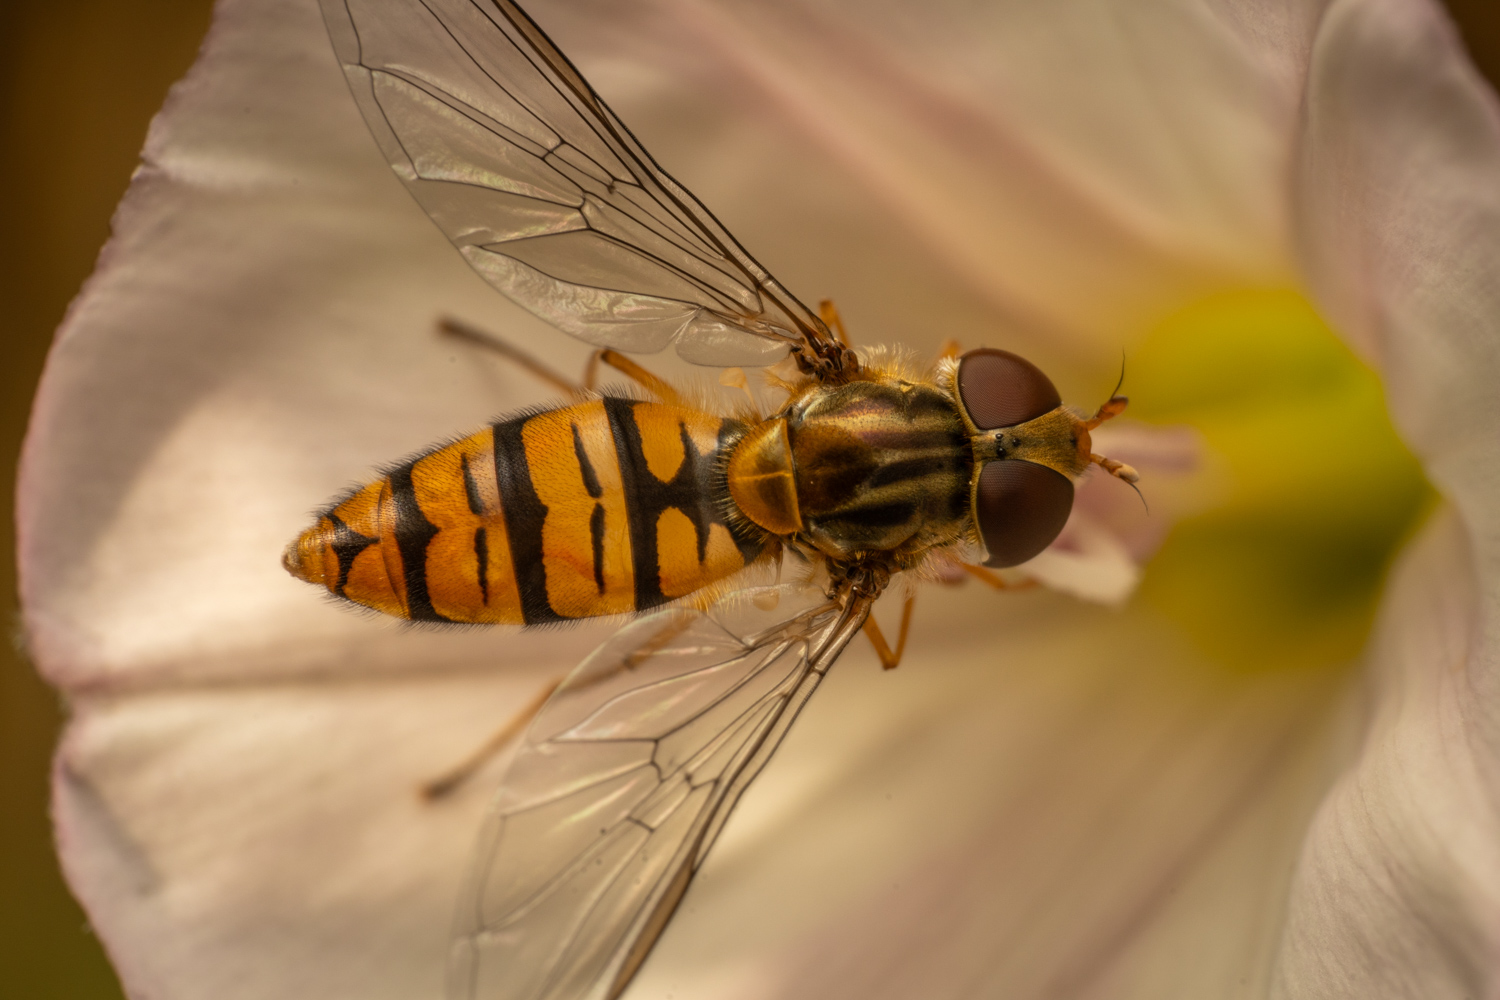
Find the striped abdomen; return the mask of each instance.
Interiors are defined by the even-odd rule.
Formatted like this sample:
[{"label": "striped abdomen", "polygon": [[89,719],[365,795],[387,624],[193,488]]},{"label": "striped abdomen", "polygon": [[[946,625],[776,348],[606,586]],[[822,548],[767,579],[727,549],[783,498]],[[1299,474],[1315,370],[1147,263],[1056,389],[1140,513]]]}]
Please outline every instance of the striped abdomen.
[{"label": "striped abdomen", "polygon": [[483,431],[410,460],[334,505],[287,550],[286,567],[302,579],[325,584],[337,596],[412,620],[533,624],[644,610],[692,592],[740,569],[758,553],[760,541],[727,524],[721,454],[744,430],[738,422],[677,406],[607,397],[499,422]]}]

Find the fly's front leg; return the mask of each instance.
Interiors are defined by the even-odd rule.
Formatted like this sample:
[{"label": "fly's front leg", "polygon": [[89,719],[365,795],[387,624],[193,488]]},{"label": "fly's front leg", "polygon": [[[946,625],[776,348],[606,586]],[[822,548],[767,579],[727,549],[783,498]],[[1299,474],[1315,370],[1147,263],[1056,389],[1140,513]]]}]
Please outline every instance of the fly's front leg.
[{"label": "fly's front leg", "polygon": [[826,326],[833,331],[841,344],[846,348],[852,346],[836,306],[832,300],[822,300],[819,305],[819,311],[820,317]]},{"label": "fly's front leg", "polygon": [[914,604],[914,594],[905,599],[896,645],[893,652],[873,616],[866,618],[863,628],[885,670],[895,669],[901,661],[907,641]]},{"label": "fly's front leg", "polygon": [[996,590],[1022,590],[1034,588],[1038,585],[1036,580],[1028,579],[1012,583],[1005,580],[985,567],[967,564],[960,564],[961,568],[972,576]]}]

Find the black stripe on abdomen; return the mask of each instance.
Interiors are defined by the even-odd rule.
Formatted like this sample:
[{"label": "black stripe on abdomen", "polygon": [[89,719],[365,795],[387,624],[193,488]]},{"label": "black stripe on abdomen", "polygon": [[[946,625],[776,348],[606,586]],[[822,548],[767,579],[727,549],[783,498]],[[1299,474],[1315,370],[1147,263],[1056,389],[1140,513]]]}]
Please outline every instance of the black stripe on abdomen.
[{"label": "black stripe on abdomen", "polygon": [[[652,494],[651,485],[660,483],[650,471],[644,456],[640,432],[633,413],[634,400],[606,397],[603,401],[616,451],[624,492],[634,572],[634,606],[638,612],[660,605],[667,600],[660,587],[660,568],[656,534],[656,522],[665,506],[659,506]],[[684,460],[683,469],[690,464]]]},{"label": "black stripe on abdomen", "polygon": [[477,567],[477,574],[482,603],[488,606],[489,600],[488,573],[488,551],[487,528],[480,527],[475,530],[473,546]]},{"label": "black stripe on abdomen", "polygon": [[[706,454],[700,453],[684,425],[679,424],[678,431],[684,458],[672,480],[664,482],[651,473],[634,413],[635,400],[605,397],[604,402],[620,468],[633,559],[635,608],[640,612],[670,600],[661,590],[657,526],[662,513],[671,508],[680,511],[692,522],[696,537],[696,555],[700,563],[704,560],[710,527],[717,522],[728,530],[743,553],[758,551],[758,545],[740,538],[728,524],[714,493],[715,484],[723,484],[723,473],[719,468],[717,447]],[[754,556],[746,553],[746,562]]]},{"label": "black stripe on abdomen", "polygon": [[529,416],[493,424],[495,476],[511,551],[512,567],[520,597],[524,621],[527,625],[563,621],[548,603],[546,568],[543,554],[542,531],[547,512],[532,483],[521,432]]},{"label": "black stripe on abdomen", "polygon": [[408,616],[413,621],[451,621],[434,609],[429,595],[426,576],[426,548],[438,530],[424,515],[415,497],[412,481],[413,461],[388,473],[396,516],[394,534],[402,564]]},{"label": "black stripe on abdomen", "polygon": [[605,586],[604,575],[604,560],[603,549],[605,529],[605,511],[602,504],[596,502],[592,511],[590,519],[590,535],[595,584],[599,594],[603,595]]},{"label": "black stripe on abdomen", "polygon": [[376,542],[376,538],[364,535],[349,528],[346,523],[330,510],[325,516],[334,527],[334,534],[329,546],[337,559],[339,572],[333,592],[341,597],[345,597],[345,589],[356,557],[370,545]]}]

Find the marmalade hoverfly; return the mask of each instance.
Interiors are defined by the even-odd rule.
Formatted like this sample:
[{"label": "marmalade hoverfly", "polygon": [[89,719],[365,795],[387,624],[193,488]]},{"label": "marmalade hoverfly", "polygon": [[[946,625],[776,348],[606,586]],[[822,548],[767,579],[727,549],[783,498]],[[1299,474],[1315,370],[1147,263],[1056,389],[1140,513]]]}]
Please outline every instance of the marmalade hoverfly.
[{"label": "marmalade hoverfly", "polygon": [[[530,1000],[618,997],[650,951],[741,793],[766,763],[824,674],[862,628],[888,668],[900,660],[911,603],[892,651],[868,614],[895,574],[957,563],[978,574],[1028,561],[1058,536],[1071,509],[1075,479],[1093,463],[1133,484],[1132,469],[1091,452],[1090,431],[1126,407],[1116,395],[1089,418],[1063,406],[1050,379],[1028,361],[1002,350],[951,351],[926,372],[879,351],[856,356],[830,306],[815,314],[771,277],[696,198],[662,170],[538,26],[510,0],[321,0],[324,18],[356,101],[389,164],[484,280],[563,331],[603,349],[598,356],[640,383],[636,393],[576,391],[567,403],[502,419],[478,433],[427,451],[336,501],[285,552],[286,568],[340,597],[408,620],[532,625],[647,611],[584,661],[536,711],[491,807],[460,913],[448,976],[454,997]],[[708,412],[615,351],[647,353],[671,346],[688,362],[715,366],[766,365],[790,355],[785,401],[773,414]],[[800,582],[734,590],[747,566],[794,564]]]}]

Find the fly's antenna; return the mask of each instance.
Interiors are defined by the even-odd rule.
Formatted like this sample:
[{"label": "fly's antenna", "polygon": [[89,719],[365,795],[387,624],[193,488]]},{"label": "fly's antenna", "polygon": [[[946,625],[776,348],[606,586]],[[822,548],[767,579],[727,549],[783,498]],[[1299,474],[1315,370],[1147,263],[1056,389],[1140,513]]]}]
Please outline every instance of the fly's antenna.
[{"label": "fly's antenna", "polygon": [[[1119,394],[1125,375],[1125,356],[1122,350],[1122,360],[1119,378],[1110,398],[1100,406],[1095,415],[1084,423],[1085,428],[1090,431],[1124,412],[1129,402],[1128,398]],[[1139,480],[1139,473],[1129,465],[1092,452],[1089,456],[1090,462],[1099,466],[1111,475],[1123,481],[1135,491],[1149,513],[1149,507],[1137,484]]]},{"label": "fly's antenna", "polygon": [[1126,354],[1122,348],[1121,367],[1117,384],[1111,394],[1111,398],[1118,397],[1120,388],[1122,388],[1125,376],[1126,360]]},{"label": "fly's antenna", "polygon": [[1123,384],[1125,373],[1125,357],[1122,351],[1122,360],[1120,374],[1117,383],[1108,400],[1102,404],[1094,416],[1085,422],[1086,429],[1092,430],[1107,421],[1121,414],[1128,407],[1129,398],[1118,394]]}]

